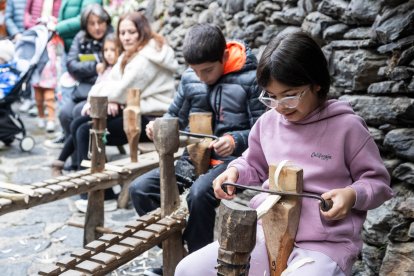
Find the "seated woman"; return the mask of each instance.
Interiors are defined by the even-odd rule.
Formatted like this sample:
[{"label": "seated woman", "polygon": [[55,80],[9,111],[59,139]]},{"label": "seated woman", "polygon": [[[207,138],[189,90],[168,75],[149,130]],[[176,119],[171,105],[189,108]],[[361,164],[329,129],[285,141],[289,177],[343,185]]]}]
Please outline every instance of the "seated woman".
[{"label": "seated woman", "polygon": [[[121,145],[127,143],[127,139],[123,129],[123,114],[122,109],[126,103],[127,92],[131,88],[138,88],[141,92],[141,98],[142,130],[152,118],[151,114],[166,112],[172,100],[175,89],[174,77],[178,64],[175,59],[173,49],[167,45],[165,39],[160,35],[152,31],[149,23],[145,16],[137,11],[125,15],[119,20],[117,34],[124,51],[109,74],[107,80],[98,83],[92,87],[89,96],[108,96],[107,139],[109,145]],[[77,155],[78,167],[80,169],[80,162],[88,157],[89,131],[91,127],[89,116],[83,116],[73,121],[71,125],[71,130]],[[88,115],[90,110],[89,101],[82,109],[82,115]],[[111,197],[112,188],[107,190],[106,198]],[[140,140],[146,137],[143,131]]]}]

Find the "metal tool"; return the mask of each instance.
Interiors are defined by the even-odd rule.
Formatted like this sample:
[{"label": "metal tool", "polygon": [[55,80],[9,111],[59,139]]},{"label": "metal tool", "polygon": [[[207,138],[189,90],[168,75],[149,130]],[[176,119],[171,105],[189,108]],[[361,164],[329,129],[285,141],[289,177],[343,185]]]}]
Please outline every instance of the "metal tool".
[{"label": "metal tool", "polygon": [[227,191],[227,186],[231,186],[244,190],[252,190],[256,191],[261,192],[283,196],[289,196],[304,197],[316,199],[320,201],[320,206],[321,210],[325,212],[330,210],[331,209],[333,205],[333,201],[328,199],[329,200],[327,200],[316,194],[308,193],[298,193],[279,191],[265,189],[233,183],[224,182],[226,183],[221,184],[221,187],[226,194],[228,194]]},{"label": "metal tool", "polygon": [[220,138],[214,135],[201,134],[188,132],[186,131],[179,131],[179,134],[181,135],[190,136],[188,137],[203,138],[210,138],[214,140],[218,140]]}]

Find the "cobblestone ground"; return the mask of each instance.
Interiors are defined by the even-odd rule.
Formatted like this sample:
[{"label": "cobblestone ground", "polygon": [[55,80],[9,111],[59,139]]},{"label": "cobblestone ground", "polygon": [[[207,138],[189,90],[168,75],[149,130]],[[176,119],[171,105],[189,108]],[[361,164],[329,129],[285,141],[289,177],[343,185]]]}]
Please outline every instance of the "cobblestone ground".
[{"label": "cobblestone ground", "polygon": [[[31,275],[37,275],[39,270],[70,254],[73,250],[82,246],[83,234],[83,229],[66,225],[70,221],[83,222],[85,217],[83,213],[78,212],[73,202],[80,197],[76,196],[42,205],[26,210],[16,211],[0,217],[0,275],[14,276]],[[53,138],[57,134],[48,134],[43,130],[36,128],[36,118],[23,114],[21,117],[25,124],[28,134],[36,140],[36,147],[29,153],[22,152],[19,147],[19,141],[15,140],[9,148],[0,142],[0,181],[25,185],[46,179],[51,177],[50,164],[59,154],[59,149],[49,149],[43,145],[44,139]],[[162,250],[154,248],[109,275],[140,275],[148,267],[159,267],[162,257]],[[105,212],[105,226],[112,228],[122,227],[128,221],[137,218],[134,208]],[[126,157],[118,154],[116,147],[108,147],[107,152],[110,160]]]}]

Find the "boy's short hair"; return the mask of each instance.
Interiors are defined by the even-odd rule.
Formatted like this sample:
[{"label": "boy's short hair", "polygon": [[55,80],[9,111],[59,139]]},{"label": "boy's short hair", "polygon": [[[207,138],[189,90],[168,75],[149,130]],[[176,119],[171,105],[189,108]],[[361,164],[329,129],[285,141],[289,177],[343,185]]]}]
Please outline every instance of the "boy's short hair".
[{"label": "boy's short hair", "polygon": [[217,61],[222,62],[223,57],[226,46],[226,41],[223,34],[219,28],[215,26],[207,24],[197,24],[189,30],[185,38],[183,45],[183,54],[185,61],[189,64],[199,64],[207,62],[215,62]]}]

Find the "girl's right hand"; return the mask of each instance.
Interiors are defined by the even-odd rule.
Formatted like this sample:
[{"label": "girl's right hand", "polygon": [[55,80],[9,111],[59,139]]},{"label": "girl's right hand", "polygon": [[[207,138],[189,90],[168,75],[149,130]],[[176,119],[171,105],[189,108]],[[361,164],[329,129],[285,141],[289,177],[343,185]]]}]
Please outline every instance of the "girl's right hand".
[{"label": "girl's right hand", "polygon": [[84,116],[86,116],[90,114],[90,107],[91,107],[89,102],[86,102],[81,111],[81,115]]},{"label": "girl's right hand", "polygon": [[213,182],[213,188],[216,198],[221,199],[225,199],[230,200],[234,198],[235,196],[235,187],[229,186],[227,186],[227,193],[221,188],[221,184],[225,182],[235,183],[238,179],[239,175],[237,168],[233,167],[229,167],[229,168],[217,177]]},{"label": "girl's right hand", "polygon": [[102,74],[104,71],[105,67],[103,63],[97,63],[96,68],[96,70],[98,74]]},{"label": "girl's right hand", "polygon": [[154,123],[154,121],[150,121],[146,126],[146,130],[145,128],[146,134],[151,141],[153,141],[154,137],[153,129]]}]

